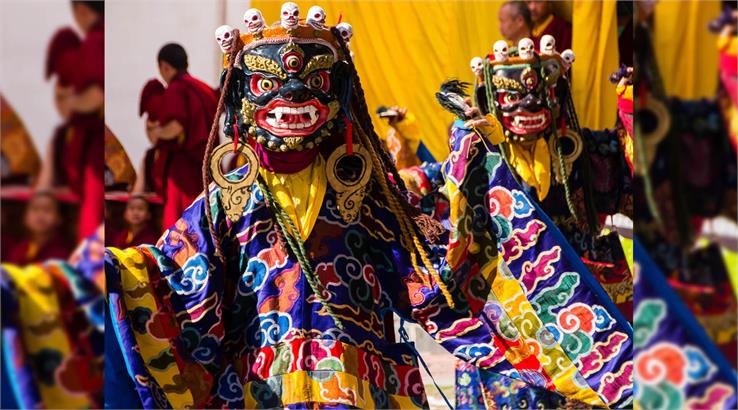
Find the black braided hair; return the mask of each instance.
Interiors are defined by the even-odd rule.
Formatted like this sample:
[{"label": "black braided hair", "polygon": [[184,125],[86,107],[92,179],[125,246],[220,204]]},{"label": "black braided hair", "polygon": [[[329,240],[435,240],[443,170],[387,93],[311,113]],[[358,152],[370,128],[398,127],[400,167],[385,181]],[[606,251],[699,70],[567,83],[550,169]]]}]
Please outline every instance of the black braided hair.
[{"label": "black braided hair", "polygon": [[[348,57],[347,61],[353,82],[353,93],[352,97],[353,113],[357,122],[367,134],[371,147],[378,155],[381,161],[384,175],[392,175],[393,181],[388,178],[389,184],[393,189],[393,193],[397,198],[404,211],[415,222],[415,228],[423,234],[426,240],[432,242],[446,230],[442,225],[409,203],[406,195],[408,191],[404,181],[401,177],[394,161],[377,134],[374,128],[365,96],[358,73],[352,59]],[[350,56],[350,51],[337,29],[334,26],[331,30],[338,42],[344,56]]]},{"label": "black braided hair", "polygon": [[231,51],[229,57],[229,63],[213,121],[207,143],[204,159],[202,167],[205,213],[211,238],[213,242],[215,254],[225,267],[225,257],[222,251],[222,242],[213,223],[213,218],[211,208],[209,187],[213,179],[210,170],[210,164],[215,146],[218,139],[219,119],[224,109],[225,103],[225,99],[233,70],[233,67],[237,53],[240,51],[238,46],[234,46]]}]

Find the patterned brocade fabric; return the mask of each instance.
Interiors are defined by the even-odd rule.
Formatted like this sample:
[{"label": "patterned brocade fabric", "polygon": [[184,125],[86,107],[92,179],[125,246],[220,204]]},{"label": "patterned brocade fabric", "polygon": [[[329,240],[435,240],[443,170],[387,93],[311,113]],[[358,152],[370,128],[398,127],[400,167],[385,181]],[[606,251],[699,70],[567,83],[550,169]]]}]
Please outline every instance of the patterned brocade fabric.
[{"label": "patterned brocade fabric", "polygon": [[103,391],[104,319],[102,239],[98,232],[87,238],[78,248],[68,262],[57,260],[24,266],[5,264],[0,265],[0,278],[2,306],[2,357],[13,359],[3,361],[3,408],[99,408],[103,406]]},{"label": "patterned brocade fabric", "polygon": [[736,372],[716,347],[684,303],[671,288],[664,274],[639,242],[634,241],[635,272],[638,306],[635,312],[634,323],[638,331],[635,335],[634,342],[636,358],[635,362],[639,375],[636,398],[642,408],[734,409],[738,403],[736,392]]},{"label": "patterned brocade fabric", "polygon": [[542,388],[529,385],[525,382],[507,377],[488,371],[481,370],[462,361],[457,361],[456,368],[456,375],[457,383],[455,391],[456,395],[456,409],[549,409],[564,408],[565,400],[562,396]]},{"label": "patterned brocade fabric", "polygon": [[[495,148],[487,152],[480,136],[458,126],[454,130],[454,151],[442,167],[445,183],[440,191],[447,199],[449,233],[428,250],[456,305],[450,308],[436,283],[429,288],[412,267],[409,252],[401,244],[398,224],[377,187],[371,187],[358,218],[349,224],[342,220],[336,207],[335,191],[327,189],[314,229],[305,242],[306,255],[324,289],[320,294],[345,329],[341,330],[313,293],[294,255],[288,252],[259,188],[255,186],[241,219],[219,234],[227,259],[224,266],[215,255],[204,212],[204,198],[198,198],[156,245],[122,250],[109,248],[106,269],[110,315],[116,338],[106,349],[120,350],[134,391],[115,391],[115,395],[134,394],[144,407],[308,407],[410,408],[427,406],[423,384],[411,347],[387,342],[383,319],[389,310],[420,325],[438,342],[457,357],[480,368],[594,405],[622,406],[632,399],[631,329],[547,217],[541,213],[519,187]],[[211,210],[217,227],[224,217],[217,189],[211,189]]]}]

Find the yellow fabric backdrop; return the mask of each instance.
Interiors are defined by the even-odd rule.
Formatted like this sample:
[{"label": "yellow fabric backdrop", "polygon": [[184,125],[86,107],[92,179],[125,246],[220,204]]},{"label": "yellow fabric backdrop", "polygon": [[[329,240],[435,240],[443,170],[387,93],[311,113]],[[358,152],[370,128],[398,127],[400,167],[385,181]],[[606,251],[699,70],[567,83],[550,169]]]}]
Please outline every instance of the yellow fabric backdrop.
[{"label": "yellow fabric backdrop", "polygon": [[[373,111],[380,105],[405,105],[416,115],[423,143],[439,161],[448,155],[446,131],[454,117],[442,109],[435,100],[434,94],[445,79],[452,77],[474,82],[468,65],[472,57],[485,55],[499,36],[497,13],[501,3],[496,2],[404,1],[379,1],[361,2],[327,1],[313,2],[297,1],[303,16],[312,4],[319,4],[326,10],[329,24],[334,25],[341,13],[344,21],[352,24],[354,33],[351,46],[369,107]],[[261,9],[266,20],[270,22],[278,20],[281,2],[253,1],[251,6]],[[387,126],[375,116],[374,123],[379,134],[386,134]]]},{"label": "yellow fabric backdrop", "polygon": [[721,6],[719,1],[691,0],[687,1],[663,1],[656,4],[654,11],[654,30],[653,39],[655,52],[667,95],[688,99],[696,99],[715,95],[718,78],[717,36],[707,29],[708,22],[720,14]]},{"label": "yellow fabric backdrop", "polygon": [[[369,1],[353,2],[326,0],[318,2],[297,1],[303,18],[312,4],[319,4],[326,10],[329,25],[334,25],[341,13],[344,21],[352,24],[354,31],[351,46],[370,109],[374,110],[380,105],[406,105],[417,117],[422,141],[438,161],[447,157],[447,129],[454,117],[442,109],[435,100],[434,95],[442,81],[452,77],[474,83],[468,62],[475,56],[483,56],[491,52],[492,44],[500,38],[497,15],[502,2],[450,1]],[[582,126],[600,127],[613,126],[616,100],[613,86],[607,80],[608,75],[617,69],[617,44],[611,46],[610,35],[616,36],[615,3],[611,1],[607,3],[607,11],[594,15],[587,13],[580,17],[578,29],[574,31],[574,41],[577,58],[574,79],[578,81],[580,93],[575,101]],[[260,9],[268,23],[278,21],[281,2],[259,0],[251,2],[252,6]],[[576,19],[576,12],[593,8],[588,2],[572,7],[567,3],[556,6],[566,16],[571,9]],[[386,132],[387,126],[375,116],[374,125],[381,136]],[[587,64],[587,54],[598,59],[596,64]],[[593,42],[600,34],[604,32],[603,39]],[[593,96],[605,102],[592,101]]]},{"label": "yellow fabric backdrop", "polygon": [[617,37],[617,23],[616,4],[615,0],[593,1],[580,1],[573,2],[572,19],[573,30],[572,47],[576,57],[572,70],[572,95],[581,126],[596,129],[612,127],[615,123],[617,112],[617,99],[614,85],[608,81],[608,76],[619,68],[619,55]]}]

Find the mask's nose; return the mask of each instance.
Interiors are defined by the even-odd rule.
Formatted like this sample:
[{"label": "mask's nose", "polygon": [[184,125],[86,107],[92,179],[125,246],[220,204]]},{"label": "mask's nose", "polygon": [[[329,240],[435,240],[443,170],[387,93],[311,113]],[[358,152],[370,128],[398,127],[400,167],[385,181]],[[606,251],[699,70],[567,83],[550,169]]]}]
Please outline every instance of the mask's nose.
[{"label": "mask's nose", "polygon": [[286,100],[292,102],[298,103],[303,102],[309,99],[310,94],[308,89],[300,80],[292,79],[286,84],[280,88],[280,96]]},{"label": "mask's nose", "polygon": [[524,109],[528,111],[532,111],[532,112],[540,110],[542,107],[542,100],[534,94],[530,93],[523,98],[520,103],[519,106]]}]

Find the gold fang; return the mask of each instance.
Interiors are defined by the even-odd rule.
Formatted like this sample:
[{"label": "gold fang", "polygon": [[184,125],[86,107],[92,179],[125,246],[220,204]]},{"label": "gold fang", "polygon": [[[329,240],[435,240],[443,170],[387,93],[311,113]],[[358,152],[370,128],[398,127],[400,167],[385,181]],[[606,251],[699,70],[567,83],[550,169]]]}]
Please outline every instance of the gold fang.
[{"label": "gold fang", "polygon": [[300,76],[302,80],[314,71],[332,68],[334,62],[333,55],[325,54],[312,57],[307,64]]},{"label": "gold fang", "polygon": [[494,75],[493,74],[492,79],[493,85],[498,89],[513,90],[521,92],[524,92],[524,88],[522,84],[515,80],[506,77]]},{"label": "gold fang", "polygon": [[287,79],[287,75],[281,68],[278,63],[270,59],[260,56],[251,54],[247,54],[244,58],[244,62],[247,68],[252,71],[260,71],[269,73],[274,75],[283,80]]}]

